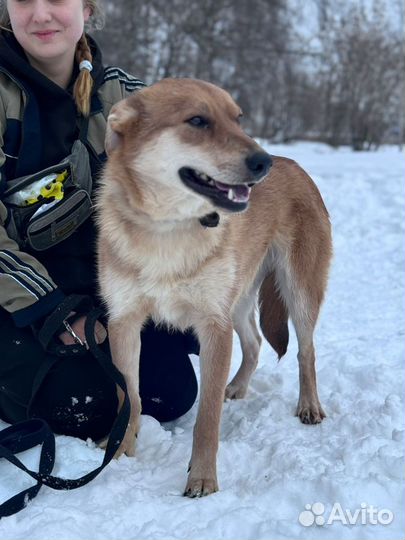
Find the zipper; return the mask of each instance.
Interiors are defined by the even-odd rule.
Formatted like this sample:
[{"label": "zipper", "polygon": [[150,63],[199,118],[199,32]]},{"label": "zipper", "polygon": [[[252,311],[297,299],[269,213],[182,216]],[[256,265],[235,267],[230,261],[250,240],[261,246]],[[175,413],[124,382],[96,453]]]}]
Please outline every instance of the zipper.
[{"label": "zipper", "polygon": [[[41,171],[35,174],[24,177],[18,182],[6,188],[3,194],[3,198],[6,198],[11,195],[52,173],[61,172],[68,167],[69,171],[69,175],[65,181],[71,177],[71,169],[70,164],[68,160],[62,162]],[[14,181],[10,181],[9,184],[13,182]]]}]

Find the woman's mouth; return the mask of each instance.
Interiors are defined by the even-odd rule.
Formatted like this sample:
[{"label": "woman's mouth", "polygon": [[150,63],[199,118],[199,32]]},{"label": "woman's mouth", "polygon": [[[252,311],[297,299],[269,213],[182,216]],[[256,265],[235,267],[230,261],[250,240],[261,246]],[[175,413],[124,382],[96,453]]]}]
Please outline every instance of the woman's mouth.
[{"label": "woman's mouth", "polygon": [[34,35],[42,41],[48,41],[52,39],[56,34],[58,32],[55,30],[45,30],[47,31],[42,31],[34,32]]}]

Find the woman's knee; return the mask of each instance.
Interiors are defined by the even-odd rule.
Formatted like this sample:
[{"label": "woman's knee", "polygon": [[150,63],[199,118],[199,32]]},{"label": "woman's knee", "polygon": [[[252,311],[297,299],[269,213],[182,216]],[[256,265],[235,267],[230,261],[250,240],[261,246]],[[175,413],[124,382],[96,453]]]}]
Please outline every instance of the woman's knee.
[{"label": "woman's knee", "polygon": [[89,356],[84,357],[63,359],[54,365],[45,378],[32,401],[30,409],[30,416],[43,418],[48,422],[52,430],[56,433],[87,439],[98,440],[108,435],[117,413],[117,399],[115,382],[109,379],[95,360]]},{"label": "woman's knee", "polygon": [[[94,357],[88,355],[76,358],[58,359],[47,374],[31,402],[29,415],[45,419],[56,433],[97,440],[107,436],[116,417],[118,405],[115,382],[106,375]],[[182,416],[191,408],[195,401],[198,389],[196,377],[183,340],[171,335],[166,331],[149,328],[143,337],[140,364],[140,391],[143,413],[150,415],[160,421],[170,421]]]},{"label": "woman's knee", "polygon": [[168,340],[166,342],[167,347],[163,350],[160,345],[156,346],[152,340],[143,341],[142,345],[140,363],[140,393],[142,404],[142,412],[152,416],[160,422],[170,421],[178,418],[186,413],[193,405],[197,397],[198,385],[194,370],[184,344],[181,340]]}]

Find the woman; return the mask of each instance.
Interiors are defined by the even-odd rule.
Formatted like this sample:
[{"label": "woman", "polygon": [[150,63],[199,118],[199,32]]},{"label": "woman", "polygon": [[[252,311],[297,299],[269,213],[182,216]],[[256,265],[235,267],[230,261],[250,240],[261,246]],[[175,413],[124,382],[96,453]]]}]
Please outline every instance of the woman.
[{"label": "woman", "polygon": [[[53,316],[68,304],[72,294],[90,295],[97,305],[94,241],[95,233],[90,200],[94,195],[99,171],[105,159],[104,140],[107,117],[112,104],[145,85],[117,68],[104,68],[100,51],[95,41],[84,33],[85,24],[94,21],[98,24],[101,16],[98,0],[8,0],[1,4],[0,66],[0,314],[0,417],[10,424],[31,417],[42,417],[58,433],[96,440],[106,437],[116,415],[117,403],[115,383],[109,380],[90,353],[67,358],[45,349],[38,338]],[[187,353],[199,349],[191,335],[167,332],[150,324],[143,333],[140,378],[140,389],[143,411],[162,421],[172,420],[185,413],[195,401],[197,387],[195,375]],[[88,307],[68,313],[68,318],[54,331],[53,341],[62,347],[74,344],[86,345],[84,327]],[[107,333],[102,320],[95,325],[95,337],[98,343],[105,342]],[[69,186],[70,180],[75,174],[81,188]]]}]

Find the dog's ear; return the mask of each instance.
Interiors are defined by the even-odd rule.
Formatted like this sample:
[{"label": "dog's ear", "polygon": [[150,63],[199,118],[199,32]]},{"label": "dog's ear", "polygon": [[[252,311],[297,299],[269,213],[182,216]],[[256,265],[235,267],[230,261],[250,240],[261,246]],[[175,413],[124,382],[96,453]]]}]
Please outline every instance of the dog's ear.
[{"label": "dog's ear", "polygon": [[137,120],[138,114],[137,109],[127,100],[123,100],[113,106],[108,116],[105,140],[105,148],[107,155],[108,155],[120,145],[123,138],[131,123]]}]

